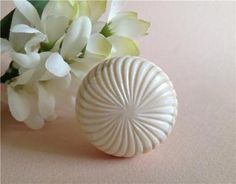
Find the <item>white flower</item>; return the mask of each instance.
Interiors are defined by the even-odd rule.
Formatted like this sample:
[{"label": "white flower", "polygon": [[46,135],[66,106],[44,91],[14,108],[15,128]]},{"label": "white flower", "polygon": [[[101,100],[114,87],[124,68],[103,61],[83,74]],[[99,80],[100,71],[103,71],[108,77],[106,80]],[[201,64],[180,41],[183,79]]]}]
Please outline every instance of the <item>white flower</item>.
[{"label": "white flower", "polygon": [[35,129],[41,128],[44,124],[44,120],[53,120],[56,116],[55,110],[56,96],[59,91],[67,89],[70,85],[71,77],[70,73],[65,76],[60,78],[56,78],[49,73],[46,68],[46,62],[53,55],[49,52],[40,53],[40,60],[39,65],[35,68],[30,69],[24,72],[20,75],[12,80],[8,86],[8,91],[7,89],[8,97],[8,103],[11,113],[16,120],[25,122],[28,127]]},{"label": "white flower", "polygon": [[58,0],[50,0],[46,6],[44,10],[42,15],[42,19],[49,16],[65,16],[71,20],[75,19],[79,16],[88,16],[93,23],[95,23],[101,16],[105,11],[106,10],[107,2],[106,0],[101,0],[97,1],[91,0],[62,0],[64,1]]},{"label": "white flower", "polygon": [[[75,75],[81,79],[90,69],[100,61],[106,58],[110,55],[111,49],[112,47],[110,43],[103,35],[99,33],[95,33],[91,35],[92,25],[89,18],[85,16],[81,16],[74,20],[72,24],[70,25],[62,43],[61,49],[57,50],[59,51],[63,59],[67,61],[70,65],[72,71]],[[81,51],[86,47],[84,53]]]},{"label": "white flower", "polygon": [[135,37],[147,34],[147,31],[150,25],[150,23],[140,19],[138,19],[137,14],[136,12],[118,12],[111,18],[110,19],[107,25],[107,33],[105,34],[109,34],[113,35],[113,34],[121,36],[135,38]]},{"label": "white flower", "polygon": [[112,5],[110,14],[108,18],[108,22],[103,28],[101,31],[103,35],[105,35],[112,45],[112,51],[111,55],[112,57],[116,56],[125,55],[139,55],[139,50],[137,44],[133,39],[139,36],[146,35],[147,33],[148,28],[150,27],[150,23],[140,19],[138,19],[137,14],[136,12],[115,12],[118,10],[114,10],[114,5],[115,7],[118,5],[113,3]]},{"label": "white flower", "polygon": [[[38,51],[40,48],[40,43],[43,42],[48,45],[53,45],[58,39],[62,37],[68,27],[69,21],[65,16],[58,17],[52,16],[45,18],[46,19],[41,21],[36,9],[26,0],[20,1],[14,1],[17,8],[13,16],[10,35],[9,42],[5,39],[1,39],[1,48],[1,52],[9,50],[13,61],[19,65],[15,66],[21,70],[28,69],[34,67],[36,67],[39,61],[39,55]],[[62,63],[60,66],[64,65],[65,70],[64,72],[64,76],[69,73],[69,67],[67,63],[58,61],[58,63]],[[48,62],[49,68],[52,65]]]},{"label": "white flower", "polygon": [[[78,17],[73,21],[69,27],[65,24],[60,28],[62,15],[60,16],[60,20],[55,17],[51,23],[43,12],[46,21],[40,20],[37,12],[31,4],[26,1],[15,1],[17,9],[13,17],[13,22],[10,37],[10,42],[4,39],[1,39],[1,52],[9,51],[16,67],[18,68],[20,75],[10,81],[7,92],[8,94],[8,102],[10,110],[14,118],[19,121],[24,121],[30,128],[37,129],[42,127],[44,123],[44,120],[49,120],[55,118],[55,98],[57,91],[61,91],[68,87],[71,81],[70,68],[69,62],[74,69],[73,71],[78,77],[82,77],[94,64],[94,59],[85,62],[91,63],[83,67],[85,60],[77,58],[82,54],[82,50],[87,46],[83,56],[102,58],[106,58],[109,54],[111,50],[111,45],[102,34],[94,34],[90,37],[92,26],[90,19],[85,16]],[[49,44],[53,43],[52,52],[45,52],[37,53],[42,46],[42,42]],[[25,45],[19,45],[15,40],[22,41],[19,39],[23,40]],[[23,17],[33,17],[33,20],[29,19],[26,21]],[[49,27],[52,26],[59,30],[55,30]],[[64,33],[68,27],[67,34]],[[22,37],[18,37],[18,35],[25,35]],[[61,32],[55,37],[57,32]],[[25,12],[27,8],[29,11]],[[21,52],[16,52],[17,50]]]},{"label": "white flower", "polygon": [[[63,14],[58,10],[62,9],[57,7],[65,6],[65,3],[69,6],[68,2],[60,2],[54,1],[50,1],[44,10],[42,16],[42,20],[37,18],[34,20],[29,19],[32,25],[39,29],[36,29],[25,24],[18,24],[11,28],[11,32],[17,33],[32,34],[36,34],[35,38],[42,37],[46,38],[47,45],[53,45],[52,50],[61,54],[53,54],[46,63],[48,71],[59,77],[61,76],[56,73],[55,69],[57,62],[53,62],[53,60],[57,60],[61,62],[61,67],[56,67],[64,71],[65,76],[68,72],[68,63],[72,64],[74,62],[84,62],[84,60],[78,59],[81,55],[84,48],[86,47],[83,57],[87,57],[98,58],[103,59],[109,56],[111,51],[111,44],[103,35],[99,33],[95,33],[91,35],[92,27],[92,23],[87,16],[80,16],[75,19],[68,28],[68,22],[69,18],[66,16],[71,16],[73,13],[69,14],[69,8],[66,8],[65,17],[61,20]],[[21,12],[25,16],[29,16],[29,12],[33,14],[29,17],[39,17],[38,13],[32,5],[25,0],[20,2],[15,1],[16,6]],[[82,12],[89,14],[95,20],[99,17],[102,10],[98,13],[94,14],[89,12],[86,8],[83,8],[87,10]],[[87,2],[88,8],[94,8],[95,2],[91,3],[91,1]],[[42,39],[37,39],[38,42],[35,41],[31,48],[42,42]],[[54,18],[52,24],[50,21],[46,21],[48,16]],[[50,7],[53,13],[54,10],[57,16],[51,16]],[[101,4],[103,5],[104,1],[95,3],[99,5]],[[58,35],[53,38],[55,39],[49,39],[53,36],[48,35]],[[26,13],[26,8],[31,10]],[[66,35],[65,33],[65,29],[68,29]],[[58,8],[53,9],[53,5]],[[29,57],[26,53],[25,57]],[[81,6],[85,4],[84,1]],[[102,8],[105,6],[98,6]],[[72,7],[70,10],[74,11]],[[76,64],[80,66],[80,63]],[[63,24],[63,19],[65,21]],[[60,49],[61,42],[62,44]],[[88,62],[89,65],[89,59]]]},{"label": "white flower", "polygon": [[[8,85],[8,91],[7,89],[8,97],[8,103],[11,113],[16,120],[20,121],[24,121],[26,125],[33,129],[37,129],[42,128],[44,124],[44,120],[43,115],[50,115],[45,113],[51,113],[50,109],[54,109],[55,101],[55,100],[51,94],[47,93],[43,86],[34,84],[35,85],[25,85],[22,87],[13,87],[10,85]],[[35,90],[38,90],[38,98],[37,95],[37,91]]]},{"label": "white flower", "polygon": [[[31,3],[26,0],[13,0],[15,4],[16,9],[13,15],[10,32],[9,41],[5,39],[1,39],[1,53],[8,51],[13,61],[11,67],[17,70],[19,75],[7,81],[8,86],[7,91],[9,108],[14,118],[19,121],[24,121],[29,128],[38,129],[44,125],[45,120],[53,120],[56,116],[56,105],[58,96],[68,88],[71,84],[72,79],[76,78],[77,87],[80,80],[97,64],[107,58],[124,55],[138,55],[139,51],[135,41],[132,40],[135,36],[145,35],[150,24],[137,18],[137,14],[132,12],[115,12],[113,1],[110,15],[107,23],[97,21],[105,11],[108,3],[104,0],[97,1],[59,0],[52,0],[48,2],[42,13],[41,17]],[[64,95],[63,99],[67,98],[71,101],[71,95]]]}]

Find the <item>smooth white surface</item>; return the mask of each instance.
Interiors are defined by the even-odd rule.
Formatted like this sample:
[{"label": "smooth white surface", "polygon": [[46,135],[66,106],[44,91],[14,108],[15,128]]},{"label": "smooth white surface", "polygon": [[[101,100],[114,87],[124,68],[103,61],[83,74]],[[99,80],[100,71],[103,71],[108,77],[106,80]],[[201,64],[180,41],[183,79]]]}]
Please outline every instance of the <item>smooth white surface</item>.
[{"label": "smooth white surface", "polygon": [[[126,9],[139,11],[139,17],[150,20],[152,24],[148,36],[142,39],[141,50],[142,56],[153,61],[165,71],[171,79],[178,95],[178,117],[173,131],[165,142],[149,153],[129,159],[121,159],[108,156],[90,145],[83,134],[78,132],[77,121],[68,112],[67,108],[63,109],[60,119],[46,125],[41,131],[33,131],[25,127],[25,125],[14,121],[7,109],[2,107],[2,120],[1,175],[2,183],[24,184],[29,183],[49,184],[53,183],[62,184],[68,183],[79,184],[105,183],[120,184],[150,184],[234,184],[236,179],[236,165],[235,161],[236,143],[236,96],[235,35],[236,29],[235,2],[205,2],[196,1],[184,2],[173,2],[141,1],[126,3]],[[6,7],[11,3],[5,0],[2,9],[2,15],[14,6]]]},{"label": "smooth white surface", "polygon": [[76,113],[78,120],[90,141],[99,149],[111,155],[122,157],[131,157],[141,153],[147,152],[153,149],[159,144],[165,140],[171,131],[175,122],[175,118],[177,113],[177,102],[176,95],[171,82],[166,74],[158,67],[153,63],[143,58],[137,57],[123,56],[109,59],[98,65],[87,74],[79,88],[77,96]]}]

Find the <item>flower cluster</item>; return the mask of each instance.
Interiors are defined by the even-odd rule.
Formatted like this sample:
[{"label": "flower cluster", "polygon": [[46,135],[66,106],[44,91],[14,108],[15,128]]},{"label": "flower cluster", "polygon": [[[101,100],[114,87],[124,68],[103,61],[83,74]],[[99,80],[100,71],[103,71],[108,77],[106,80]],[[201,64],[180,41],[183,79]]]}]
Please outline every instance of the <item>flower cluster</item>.
[{"label": "flower cluster", "polygon": [[[108,2],[101,0],[100,1],[58,0],[48,1],[40,16],[35,7],[28,0],[14,0],[16,8],[13,15],[10,29],[9,40],[1,38],[1,53],[6,52],[10,54],[12,61],[6,73],[1,77],[1,81],[7,84],[8,105],[11,113],[16,120],[25,122],[28,127],[35,129],[41,128],[44,124],[44,121],[55,119],[56,115],[55,108],[57,95],[61,93],[65,94],[65,90],[71,85],[72,78],[77,84],[90,69],[103,60],[111,57],[127,55],[139,55],[139,50],[136,43],[133,39],[141,35],[145,35],[149,27],[149,23],[138,18],[136,12],[123,12],[115,11],[115,2],[111,2],[109,15],[106,22],[100,21],[100,17],[106,12]],[[64,98],[69,95],[64,95]]]}]

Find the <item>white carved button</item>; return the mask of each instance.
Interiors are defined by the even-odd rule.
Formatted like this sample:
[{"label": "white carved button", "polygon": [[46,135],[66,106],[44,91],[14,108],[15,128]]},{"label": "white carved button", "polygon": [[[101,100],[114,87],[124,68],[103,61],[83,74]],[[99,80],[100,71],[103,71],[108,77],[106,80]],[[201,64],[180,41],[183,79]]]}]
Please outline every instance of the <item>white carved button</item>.
[{"label": "white carved button", "polygon": [[109,59],[93,68],[87,75],[80,86],[77,96],[76,109],[77,118],[91,143],[101,150],[111,155],[123,157],[129,157],[152,150],[166,138],[171,131],[175,122],[177,111],[177,102],[176,95],[171,82],[168,77],[161,69],[151,62],[143,58],[126,56]]}]

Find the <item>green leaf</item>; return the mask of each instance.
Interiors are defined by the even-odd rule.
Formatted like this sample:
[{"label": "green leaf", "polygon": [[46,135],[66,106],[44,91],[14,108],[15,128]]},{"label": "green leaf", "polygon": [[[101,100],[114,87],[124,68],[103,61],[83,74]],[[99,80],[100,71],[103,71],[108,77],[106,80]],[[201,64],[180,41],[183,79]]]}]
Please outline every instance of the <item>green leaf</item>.
[{"label": "green leaf", "polygon": [[11,24],[12,18],[14,11],[14,10],[12,11],[2,19],[0,23],[1,33],[1,38],[3,38],[8,39],[9,37],[9,32]]},{"label": "green leaf", "polygon": [[13,61],[12,61],[4,75],[3,74],[0,78],[1,83],[5,83],[9,80],[19,75],[19,73],[18,69],[14,68],[13,65]]},{"label": "green leaf", "polygon": [[48,2],[50,0],[27,0],[35,7],[41,17],[44,8]]},{"label": "green leaf", "polygon": [[[9,33],[12,20],[13,12],[14,14],[15,9],[14,9],[1,20],[0,25],[1,32],[0,37],[3,38],[8,39],[9,37]],[[37,10],[40,16],[41,16],[42,13],[44,8],[48,2],[48,0],[28,0]]]}]

